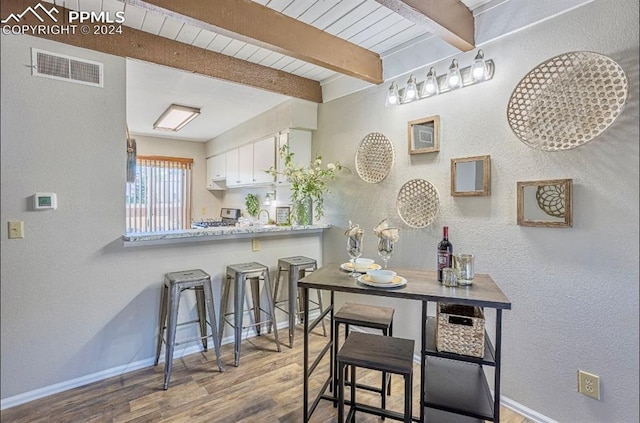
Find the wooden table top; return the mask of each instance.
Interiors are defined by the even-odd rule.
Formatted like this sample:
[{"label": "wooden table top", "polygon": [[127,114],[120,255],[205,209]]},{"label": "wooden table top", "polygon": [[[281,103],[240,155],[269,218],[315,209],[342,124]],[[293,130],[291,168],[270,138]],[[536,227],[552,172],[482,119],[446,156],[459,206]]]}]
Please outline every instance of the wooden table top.
[{"label": "wooden table top", "polygon": [[436,271],[411,269],[392,269],[407,280],[406,285],[393,288],[381,288],[365,285],[359,282],[347,272],[341,269],[339,264],[329,263],[308,274],[298,282],[299,287],[351,293],[436,302],[461,304],[500,309],[511,309],[511,303],[490,276],[486,274],[475,274],[472,286],[446,287],[437,281]]}]

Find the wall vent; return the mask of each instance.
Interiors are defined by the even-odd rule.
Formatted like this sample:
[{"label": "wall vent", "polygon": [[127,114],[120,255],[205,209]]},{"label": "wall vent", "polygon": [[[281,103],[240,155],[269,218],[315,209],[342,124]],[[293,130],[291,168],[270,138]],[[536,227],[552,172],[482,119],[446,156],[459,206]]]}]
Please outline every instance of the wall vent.
[{"label": "wall vent", "polygon": [[94,86],[99,87],[103,87],[103,63],[96,62],[36,49],[32,49],[32,63],[33,75],[43,77]]}]

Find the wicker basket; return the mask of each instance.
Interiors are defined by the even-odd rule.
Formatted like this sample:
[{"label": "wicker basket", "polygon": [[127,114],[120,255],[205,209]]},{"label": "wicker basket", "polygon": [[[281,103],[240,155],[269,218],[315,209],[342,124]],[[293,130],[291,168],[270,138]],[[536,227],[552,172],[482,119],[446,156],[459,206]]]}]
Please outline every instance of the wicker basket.
[{"label": "wicker basket", "polygon": [[482,311],[479,307],[451,304],[437,304],[437,312],[436,347],[439,352],[447,352],[476,357],[483,357],[484,353],[484,333],[485,319]]}]

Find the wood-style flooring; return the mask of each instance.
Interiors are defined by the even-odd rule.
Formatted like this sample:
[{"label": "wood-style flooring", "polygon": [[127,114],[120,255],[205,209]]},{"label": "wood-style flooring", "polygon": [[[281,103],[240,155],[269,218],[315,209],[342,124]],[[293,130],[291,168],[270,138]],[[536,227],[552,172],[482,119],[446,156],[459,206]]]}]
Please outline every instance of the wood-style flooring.
[{"label": "wood-style flooring", "polygon": [[[169,389],[163,390],[163,364],[121,375],[4,410],[0,414],[1,423],[33,423],[56,422],[64,423],[149,422],[193,423],[197,422],[224,423],[300,423],[302,419],[303,341],[302,330],[298,326],[294,349],[282,345],[282,351],[278,354],[271,334],[243,340],[239,367],[233,366],[233,344],[227,344],[222,347],[222,358],[225,368],[225,373],[218,372],[214,352],[210,350],[175,359]],[[311,420],[315,423],[331,423],[337,421],[337,411],[329,401],[321,400]],[[403,403],[403,384],[400,376],[392,376],[392,395],[387,400],[387,408],[402,412]],[[534,423],[502,406],[501,423]],[[379,384],[379,373],[359,370],[358,383]],[[328,370],[328,358],[320,363],[310,384],[316,393],[320,383],[320,373]],[[357,400],[379,405],[379,395],[358,390]],[[311,353],[315,354],[327,340],[320,334],[310,337]],[[419,377],[414,376],[413,415],[418,415]],[[380,422],[379,417],[358,413],[356,419],[358,423]],[[286,329],[280,331],[280,337],[286,340]],[[419,369],[417,364],[413,374],[418,375]]]}]

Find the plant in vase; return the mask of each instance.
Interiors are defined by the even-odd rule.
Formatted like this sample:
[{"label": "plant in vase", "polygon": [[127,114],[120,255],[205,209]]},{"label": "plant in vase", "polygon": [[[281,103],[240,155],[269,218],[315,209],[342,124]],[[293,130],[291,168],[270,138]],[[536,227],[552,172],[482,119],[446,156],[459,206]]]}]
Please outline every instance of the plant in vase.
[{"label": "plant in vase", "polygon": [[288,145],[284,145],[279,151],[280,156],[284,159],[284,168],[279,171],[272,167],[266,172],[272,175],[284,175],[290,184],[292,209],[291,214],[291,220],[297,222],[302,225],[308,225],[312,223],[312,215],[315,211],[315,218],[320,219],[324,214],[323,198],[324,194],[330,192],[327,186],[328,182],[336,177],[336,172],[347,168],[343,166],[338,162],[330,163],[323,167],[321,156],[316,156],[308,167],[297,167],[294,162],[294,153],[291,152]]}]

